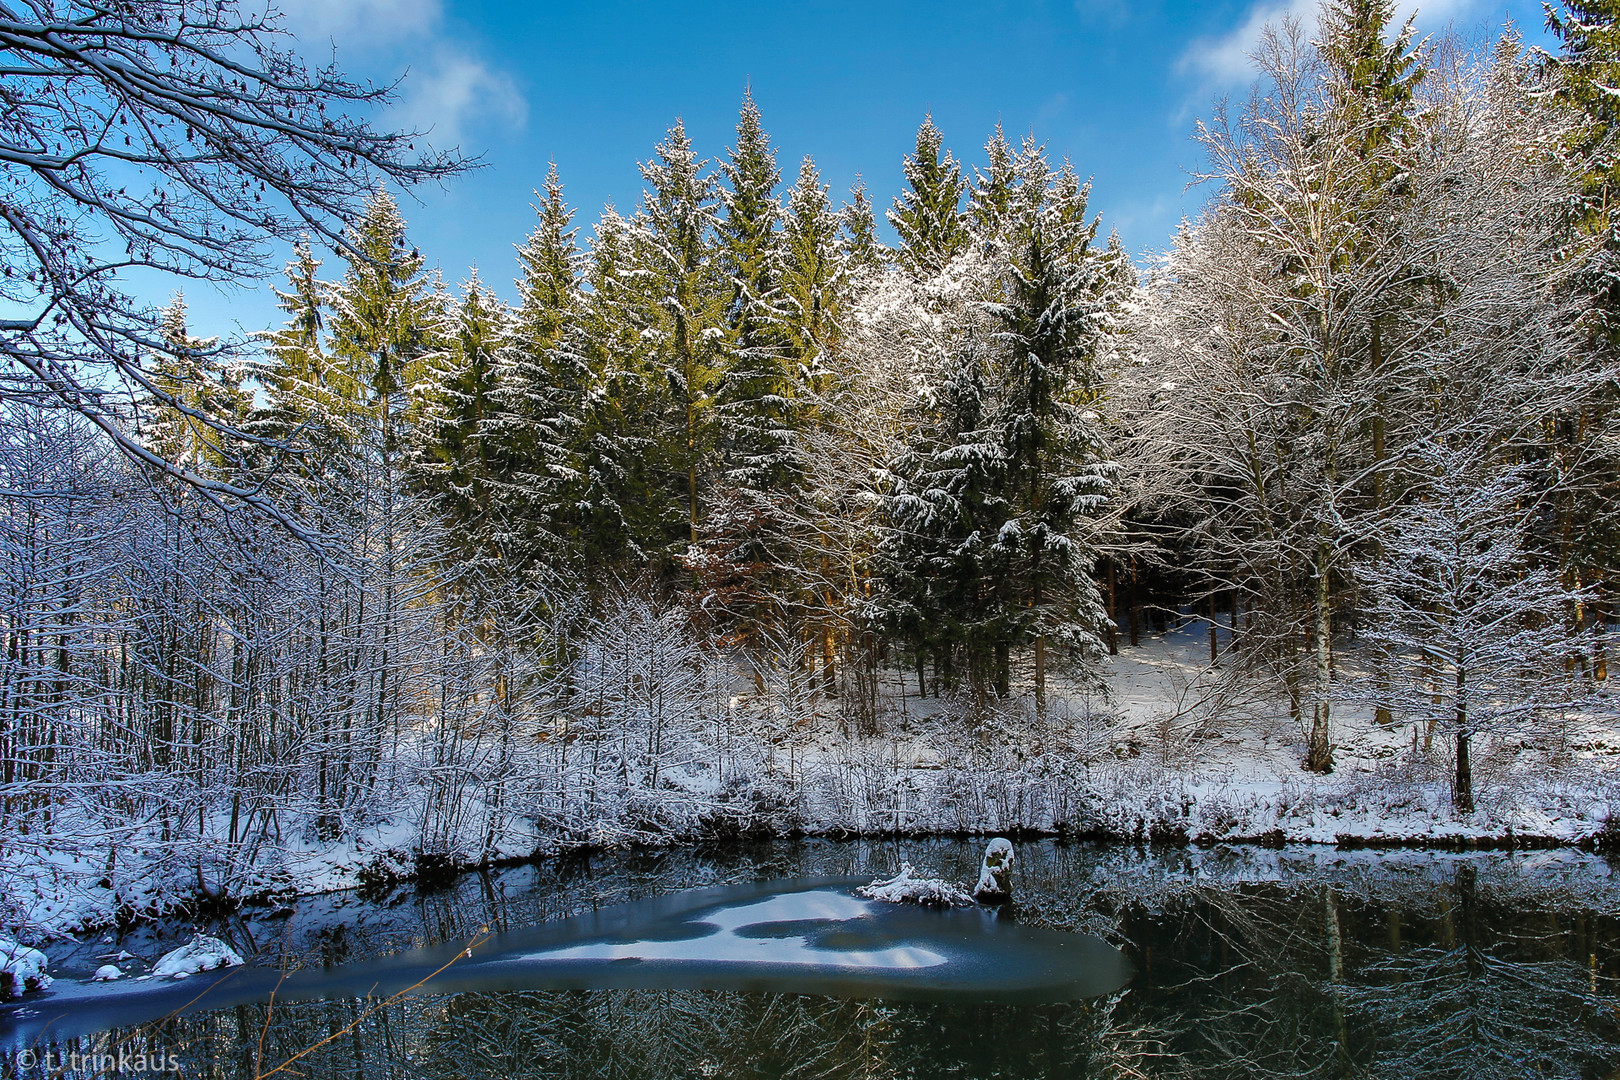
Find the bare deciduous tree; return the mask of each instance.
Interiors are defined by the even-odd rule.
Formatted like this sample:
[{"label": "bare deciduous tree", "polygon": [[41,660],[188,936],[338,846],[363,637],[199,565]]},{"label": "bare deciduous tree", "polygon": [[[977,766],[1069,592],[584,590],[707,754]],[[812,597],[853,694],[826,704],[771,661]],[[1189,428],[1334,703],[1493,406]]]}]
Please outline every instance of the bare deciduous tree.
[{"label": "bare deciduous tree", "polygon": [[[0,201],[0,353],[5,393],[76,410],[102,429],[123,454],[181,479],[221,505],[246,504],[298,527],[264,487],[196,471],[164,457],[126,431],[123,416],[134,397],[148,396],[188,411],[152,378],[143,358],[163,345],[156,312],[126,291],[131,270],[155,270],[195,280],[234,282],[266,272],[275,243],[308,233],[342,247],[342,226],[380,179],[403,186],[450,177],[470,164],[455,154],[417,153],[413,133],[377,131],[360,114],[388,99],[391,88],[352,81],[333,66],[311,69],[294,51],[273,7],[263,14],[233,0],[6,0],[0,7],[0,150],[5,186]],[[222,425],[229,421],[199,414],[200,423]]]}]

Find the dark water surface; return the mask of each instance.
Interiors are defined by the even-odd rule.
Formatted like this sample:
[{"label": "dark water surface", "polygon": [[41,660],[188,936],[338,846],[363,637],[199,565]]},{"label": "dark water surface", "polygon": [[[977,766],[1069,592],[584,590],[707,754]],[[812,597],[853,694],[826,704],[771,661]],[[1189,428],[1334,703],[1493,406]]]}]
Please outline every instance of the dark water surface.
[{"label": "dark water surface", "polygon": [[[161,1066],[206,1077],[1247,1077],[1620,1077],[1620,880],[1604,857],[1568,852],[1470,854],[1231,848],[1155,851],[1042,842],[1018,845],[1017,906],[1009,919],[970,909],[943,913],[860,901],[851,886],[907,862],[971,884],[981,842],[788,843],[581,858],[466,877],[439,891],[309,898],[288,914],[258,908],[207,926],[171,923],[49,948],[56,988],[0,1010],[0,1073],[25,1077],[143,1075]],[[87,984],[89,972],[122,949],[149,962],[200,928],[229,939],[251,966],[174,982]]]}]

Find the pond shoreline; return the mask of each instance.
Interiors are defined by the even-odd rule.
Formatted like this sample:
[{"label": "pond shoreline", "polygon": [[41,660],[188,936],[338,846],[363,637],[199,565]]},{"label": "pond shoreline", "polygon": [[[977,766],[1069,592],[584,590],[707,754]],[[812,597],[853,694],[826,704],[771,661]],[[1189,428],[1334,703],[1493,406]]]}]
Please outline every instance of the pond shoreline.
[{"label": "pond shoreline", "polygon": [[[121,849],[118,878],[105,877],[106,852],[86,857],[70,835],[29,837],[0,853],[0,933],[33,944],[179,911],[206,911],[355,889],[381,890],[409,882],[431,886],[466,872],[528,863],[574,852],[665,849],[763,839],[1038,838],[1144,846],[1240,845],[1267,848],[1306,844],[1325,849],[1537,850],[1620,851],[1620,778],[1606,769],[1577,776],[1516,778],[1480,793],[1474,814],[1457,815],[1445,783],[1394,774],[1350,773],[1338,776],[1261,779],[1180,775],[1160,766],[1131,763],[1081,768],[1057,759],[1011,771],[956,766],[930,770],[871,768],[857,790],[833,776],[801,776],[789,785],[769,776],[721,801],[703,790],[661,790],[639,803],[629,799],[572,828],[536,815],[509,814],[502,829],[435,847],[424,843],[412,810],[403,808],[355,826],[342,840],[320,840],[290,822],[286,839],[243,864],[222,844],[159,856],[136,844]],[[412,806],[413,791],[406,788],[397,805]]]},{"label": "pond shoreline", "polygon": [[1620,852],[1620,822],[1586,836],[1568,837],[1518,833],[1405,836],[1341,834],[1331,841],[1290,838],[1280,830],[1253,836],[1190,835],[1160,829],[1123,833],[1095,829],[915,830],[855,830],[836,828],[810,830],[731,832],[719,831],[658,843],[614,845],[571,844],[478,862],[451,862],[439,859],[417,860],[408,852],[388,851],[365,865],[349,868],[352,879],[334,881],[327,887],[303,890],[288,884],[234,896],[195,893],[156,909],[118,908],[109,918],[22,935],[38,943],[114,930],[121,931],[170,919],[207,919],[248,909],[281,908],[300,900],[346,892],[378,898],[407,885],[425,896],[463,877],[522,867],[537,867],[562,861],[623,854],[665,854],[699,851],[719,845],[815,840],[830,842],[983,841],[1000,834],[1022,844],[1047,840],[1066,845],[1100,845],[1149,851],[1206,850],[1219,847],[1276,850],[1299,848],[1323,851],[1430,851],[1447,853],[1559,851],[1605,854]]}]

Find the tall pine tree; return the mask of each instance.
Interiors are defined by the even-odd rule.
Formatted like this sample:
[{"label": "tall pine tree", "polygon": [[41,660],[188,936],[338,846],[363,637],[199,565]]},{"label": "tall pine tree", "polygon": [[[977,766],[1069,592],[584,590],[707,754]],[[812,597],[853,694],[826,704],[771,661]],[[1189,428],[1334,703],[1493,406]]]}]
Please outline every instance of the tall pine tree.
[{"label": "tall pine tree", "polygon": [[942,135],[929,116],[918,131],[914,152],[904,160],[904,170],[909,188],[898,197],[887,217],[901,240],[896,259],[902,269],[916,279],[925,279],[936,274],[967,245],[969,235],[961,204],[966,185],[959,165],[948,150],[942,153]]},{"label": "tall pine tree", "polygon": [[491,489],[500,504],[500,519],[493,540],[513,564],[527,571],[537,569],[543,560],[577,561],[582,543],[577,507],[588,373],[574,329],[582,314],[580,283],[584,264],[556,168],[552,163],[537,212],[538,225],[519,249],[518,306],[513,314],[511,330],[496,358],[495,407],[481,427],[491,466]]},{"label": "tall pine tree", "polygon": [[666,406],[660,433],[659,464],[669,469],[661,497],[674,495],[685,502],[685,535],[669,537],[664,556],[673,557],[698,540],[704,490],[712,472],[719,439],[715,410],[726,358],[727,308],[733,291],[715,255],[714,236],[717,223],[716,185],[693,149],[679,120],[657,148],[657,157],[641,167],[647,187],[632,230],[639,331],[648,346],[648,360],[660,377]]}]

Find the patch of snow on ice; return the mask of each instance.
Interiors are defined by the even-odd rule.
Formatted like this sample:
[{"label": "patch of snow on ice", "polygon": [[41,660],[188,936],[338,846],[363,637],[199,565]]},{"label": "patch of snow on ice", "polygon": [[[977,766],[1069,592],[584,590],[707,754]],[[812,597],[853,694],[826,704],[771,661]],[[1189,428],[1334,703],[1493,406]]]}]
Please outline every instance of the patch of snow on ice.
[{"label": "patch of snow on ice", "polygon": [[[775,896],[761,901],[694,914],[696,936],[668,939],[594,942],[529,954],[526,959],[539,960],[680,961],[795,965],[844,968],[901,970],[933,967],[946,963],[946,957],[925,947],[899,945],[875,949],[846,949],[815,944],[810,937],[833,924],[858,920],[870,912],[871,904],[835,892],[817,890]],[[796,924],[806,929],[804,934],[779,933]],[[768,929],[769,933],[758,937],[756,928]]]},{"label": "patch of snow on ice", "polygon": [[968,906],[974,903],[973,897],[953,883],[939,879],[914,877],[915,869],[906,861],[897,876],[886,880],[875,880],[869,885],[858,887],[857,892],[866,898],[892,903],[912,903],[933,907]]},{"label": "patch of snow on ice", "polygon": [[162,956],[149,974],[155,978],[183,978],[201,972],[244,964],[242,957],[218,938],[197,934],[192,942]]}]

